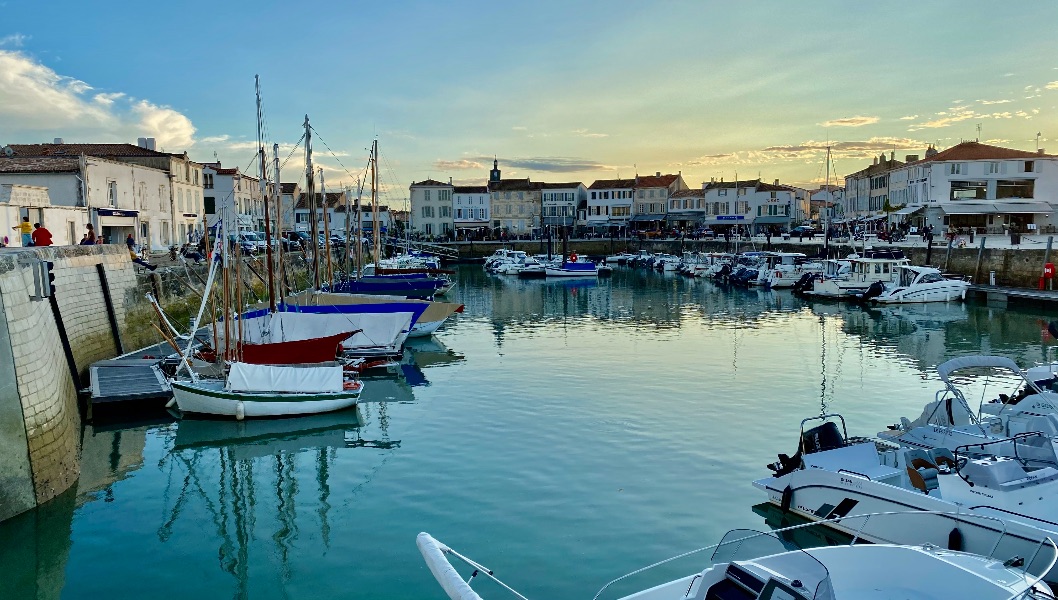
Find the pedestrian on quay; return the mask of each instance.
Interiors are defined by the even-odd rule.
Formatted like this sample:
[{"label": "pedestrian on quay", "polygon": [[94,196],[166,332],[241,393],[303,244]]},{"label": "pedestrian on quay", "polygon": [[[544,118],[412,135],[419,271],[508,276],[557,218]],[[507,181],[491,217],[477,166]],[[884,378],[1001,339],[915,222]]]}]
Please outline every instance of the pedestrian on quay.
[{"label": "pedestrian on quay", "polygon": [[21,242],[23,247],[29,247],[33,245],[32,240],[33,225],[29,221],[29,217],[22,217],[22,222],[11,228],[20,232],[21,236]]},{"label": "pedestrian on quay", "polygon": [[32,242],[34,246],[51,246],[53,242],[51,232],[39,223],[34,223],[34,229],[31,235]]},{"label": "pedestrian on quay", "polygon": [[94,245],[99,243],[98,238],[94,230],[94,226],[90,223],[86,224],[87,231],[80,242],[80,245]]}]

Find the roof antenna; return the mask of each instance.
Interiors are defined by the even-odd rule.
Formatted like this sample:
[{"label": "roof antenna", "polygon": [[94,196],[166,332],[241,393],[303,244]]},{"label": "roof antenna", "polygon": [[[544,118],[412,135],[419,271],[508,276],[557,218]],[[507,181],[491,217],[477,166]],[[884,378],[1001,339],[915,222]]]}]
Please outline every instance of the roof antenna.
[{"label": "roof antenna", "polygon": [[977,131],[977,142],[980,142],[982,125],[981,123],[978,123],[976,127]]}]

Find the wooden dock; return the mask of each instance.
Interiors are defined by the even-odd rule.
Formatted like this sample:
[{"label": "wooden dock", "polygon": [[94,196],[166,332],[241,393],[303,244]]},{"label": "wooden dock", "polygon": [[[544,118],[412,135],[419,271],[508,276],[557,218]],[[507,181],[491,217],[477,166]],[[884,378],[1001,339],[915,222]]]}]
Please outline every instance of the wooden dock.
[{"label": "wooden dock", "polygon": [[1058,307],[1058,290],[1041,290],[1033,289],[995,286],[980,284],[973,284],[967,289],[966,300],[971,301],[985,303],[991,306],[1005,307],[1009,304],[1026,305],[1049,308]]}]

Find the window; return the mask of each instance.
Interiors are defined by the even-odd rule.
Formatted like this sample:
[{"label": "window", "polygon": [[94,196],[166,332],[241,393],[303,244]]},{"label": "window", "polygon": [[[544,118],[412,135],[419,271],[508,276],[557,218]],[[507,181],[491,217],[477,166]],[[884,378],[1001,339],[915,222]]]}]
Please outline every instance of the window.
[{"label": "window", "polygon": [[486,219],[486,214],[484,209],[479,209],[478,213],[478,217],[480,221]]},{"label": "window", "polygon": [[738,190],[738,194],[736,195],[743,196],[747,194],[748,188],[739,188]]},{"label": "window", "polygon": [[77,229],[75,221],[68,221],[68,233],[69,245],[77,245],[80,239],[76,237]]},{"label": "window", "polygon": [[649,194],[650,198],[654,198],[655,196],[655,190],[651,189]]},{"label": "window", "polygon": [[199,171],[200,170],[196,169],[193,172],[193,184],[196,186],[200,185],[199,184]]},{"label": "window", "polygon": [[117,185],[116,181],[107,181],[108,191],[108,201],[111,207],[116,206],[117,194]]},{"label": "window", "polygon": [[610,213],[611,216],[622,217],[629,216],[630,212],[630,206],[615,206]]},{"label": "window", "polygon": [[433,228],[432,224],[428,223],[427,222],[424,226],[424,233],[428,235],[432,235],[433,233]]},{"label": "window", "polygon": [[1024,172],[1034,172],[1034,161],[1025,161],[1024,164]]},{"label": "window", "polygon": [[522,192],[518,192],[518,199],[520,200],[524,200],[524,193]]},{"label": "window", "polygon": [[987,197],[987,182],[983,181],[951,181],[950,200],[984,199]]},{"label": "window", "polygon": [[431,190],[426,189],[428,190],[424,190],[424,200],[426,201],[430,201],[431,199]]},{"label": "window", "polygon": [[671,210],[675,210],[677,207],[677,200],[671,200],[670,203],[670,208]]},{"label": "window", "polygon": [[523,204],[519,204],[518,207],[518,214],[520,215],[524,215],[525,213],[525,205]]},{"label": "window", "polygon": [[735,206],[735,214],[744,214],[749,212],[749,205],[748,201],[742,200],[737,200]]},{"label": "window", "polygon": [[206,214],[216,214],[215,203],[215,197],[204,197],[204,207],[203,212]]},{"label": "window", "polygon": [[950,175],[958,175],[967,172],[963,163],[950,163],[948,171]]},{"label": "window", "polygon": [[996,199],[1009,198],[1034,198],[1034,180],[1030,179],[1024,179],[1020,180],[997,180]]},{"label": "window", "polygon": [[444,202],[450,202],[451,200],[452,190],[439,190],[439,201]]},{"label": "window", "polygon": [[597,199],[597,192],[593,192],[595,191],[591,192],[591,199]]},{"label": "window", "polygon": [[204,188],[209,189],[214,189],[214,175],[209,173],[203,173]]},{"label": "window", "polygon": [[1000,162],[988,162],[986,168],[986,172],[989,174],[996,174],[1000,173]]},{"label": "window", "polygon": [[512,211],[512,208],[510,204],[506,204],[508,205],[505,205],[505,214],[510,215]]},{"label": "window", "polygon": [[463,218],[463,211],[461,208],[457,208],[456,211],[456,219],[458,219],[462,220]]},{"label": "window", "polygon": [[638,192],[638,196],[640,199],[644,198],[644,190],[639,190]]},{"label": "window", "polygon": [[718,195],[721,196],[726,196],[727,194],[727,189],[719,189],[718,191]]}]

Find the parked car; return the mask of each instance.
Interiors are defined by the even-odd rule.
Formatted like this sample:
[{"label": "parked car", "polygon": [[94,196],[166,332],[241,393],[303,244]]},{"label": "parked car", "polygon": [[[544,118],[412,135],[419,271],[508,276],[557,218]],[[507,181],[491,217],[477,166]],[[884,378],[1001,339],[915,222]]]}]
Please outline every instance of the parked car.
[{"label": "parked car", "polygon": [[790,232],[790,237],[806,237],[810,239],[816,235],[822,235],[823,232],[819,229],[814,227],[801,225],[793,228]]},{"label": "parked car", "polygon": [[302,231],[285,231],[281,236],[284,241],[286,250],[300,250],[307,247],[311,244],[311,236],[309,233]]}]

